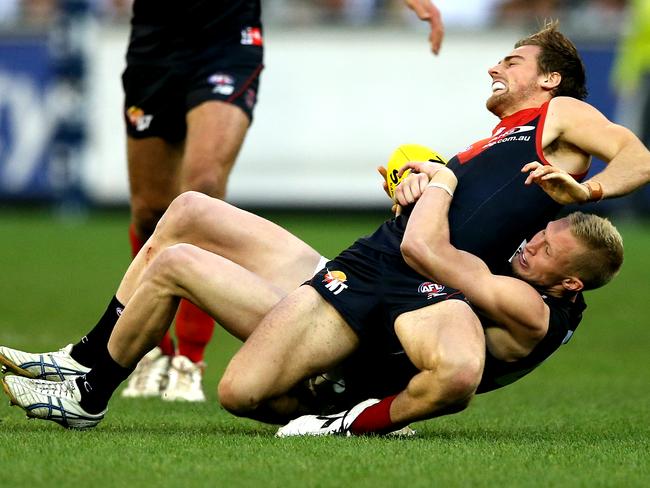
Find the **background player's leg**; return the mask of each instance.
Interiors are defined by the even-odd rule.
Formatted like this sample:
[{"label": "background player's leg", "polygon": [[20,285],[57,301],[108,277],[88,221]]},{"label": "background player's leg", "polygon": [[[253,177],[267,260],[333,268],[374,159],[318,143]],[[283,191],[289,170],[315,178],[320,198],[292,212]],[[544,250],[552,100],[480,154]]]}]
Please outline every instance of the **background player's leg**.
[{"label": "background player's leg", "polygon": [[171,144],[158,137],[151,137],[139,139],[127,136],[127,153],[130,193],[131,219],[135,235],[142,241],[146,241],[152,234],[158,221],[172,201],[180,192],[180,176],[183,147],[181,143]]},{"label": "background player's leg", "polygon": [[225,197],[228,178],[242,145],[250,123],[248,116],[238,107],[232,104],[218,101],[209,101],[201,104],[189,111],[187,115],[187,129],[186,144],[183,160],[181,178],[181,191],[194,190],[221,199]]},{"label": "background player's leg", "polygon": [[283,422],[296,414],[297,401],[286,394],[302,380],[330,369],[356,349],[359,341],[357,336],[331,305],[324,301],[314,289],[308,286],[302,286],[287,296],[266,316],[230,362],[219,385],[219,397],[223,406],[234,414],[269,422]]}]

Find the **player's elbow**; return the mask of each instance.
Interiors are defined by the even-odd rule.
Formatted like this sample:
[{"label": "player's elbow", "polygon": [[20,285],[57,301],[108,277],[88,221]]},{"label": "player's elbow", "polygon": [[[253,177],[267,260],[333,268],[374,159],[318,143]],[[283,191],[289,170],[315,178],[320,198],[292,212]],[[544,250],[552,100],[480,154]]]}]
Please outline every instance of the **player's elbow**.
[{"label": "player's elbow", "polygon": [[650,151],[646,150],[647,155],[646,162],[642,170],[642,176],[644,184],[646,184],[650,183]]},{"label": "player's elbow", "polygon": [[431,268],[435,268],[436,262],[436,255],[432,251],[429,243],[420,237],[411,235],[405,235],[400,246],[400,251],[405,261],[409,266],[422,274],[426,275]]}]

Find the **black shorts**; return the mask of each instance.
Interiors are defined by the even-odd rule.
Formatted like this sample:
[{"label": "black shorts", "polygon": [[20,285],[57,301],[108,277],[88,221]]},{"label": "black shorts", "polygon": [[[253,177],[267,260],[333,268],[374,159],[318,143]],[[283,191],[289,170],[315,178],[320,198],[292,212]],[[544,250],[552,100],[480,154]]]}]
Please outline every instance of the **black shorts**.
[{"label": "black shorts", "polygon": [[325,268],[316,274],[308,283],[329,303],[338,311],[347,323],[359,336],[364,346],[370,345],[378,352],[393,354],[404,352],[394,331],[393,324],[399,315],[449,299],[466,300],[463,294],[458,290],[434,283],[413,270],[406,264],[401,256],[385,253],[369,247],[358,241],[333,260],[328,262]]},{"label": "black shorts", "polygon": [[259,46],[242,45],[237,39],[223,41],[219,48],[211,53],[209,58],[199,58],[158,64],[150,61],[141,63],[129,62],[122,76],[122,82],[125,95],[124,108],[124,116],[128,135],[135,138],[160,137],[171,142],[182,141],[186,135],[186,113],[203,102],[214,100],[230,103],[241,108],[252,122],[259,85],[259,77],[263,67],[263,48]]}]

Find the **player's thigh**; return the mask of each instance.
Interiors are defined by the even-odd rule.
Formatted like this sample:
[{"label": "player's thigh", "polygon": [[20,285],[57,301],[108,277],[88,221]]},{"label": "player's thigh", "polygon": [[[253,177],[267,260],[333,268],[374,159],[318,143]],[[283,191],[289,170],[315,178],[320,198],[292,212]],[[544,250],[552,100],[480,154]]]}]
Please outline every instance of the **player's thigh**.
[{"label": "player's thigh", "polygon": [[135,138],[128,136],[127,141],[127,154],[129,181],[132,204],[135,211],[141,208],[146,209],[165,209],[178,194],[180,189],[180,167],[182,156],[182,143],[170,143],[158,137]]},{"label": "player's thigh", "polygon": [[185,152],[183,161],[182,180],[183,190],[197,190],[213,196],[224,197],[222,193],[228,175],[235,161],[243,142],[250,123],[249,118],[240,107],[230,103],[210,99],[191,109],[187,114],[187,132]]},{"label": "player's thigh", "polygon": [[260,401],[286,393],[301,380],[332,368],[358,347],[358,337],[331,305],[324,301],[314,289],[308,286],[302,286],[287,296],[268,314],[231,361],[224,376],[224,381],[236,387],[242,397],[247,395]]},{"label": "player's thigh", "polygon": [[186,192],[176,199],[159,225],[156,233],[163,241],[178,242],[189,242],[229,259],[286,291],[291,291],[312,276],[320,259],[320,254],[300,239],[273,222],[217,199],[206,196],[196,192]]},{"label": "player's thigh", "polygon": [[406,353],[413,364],[420,370],[436,370],[443,366],[450,370],[454,370],[465,365],[470,365],[474,371],[482,369],[485,353],[485,343],[484,334],[479,319],[466,302],[454,299],[439,302],[430,306],[409,312],[400,315],[395,322],[395,331]]}]

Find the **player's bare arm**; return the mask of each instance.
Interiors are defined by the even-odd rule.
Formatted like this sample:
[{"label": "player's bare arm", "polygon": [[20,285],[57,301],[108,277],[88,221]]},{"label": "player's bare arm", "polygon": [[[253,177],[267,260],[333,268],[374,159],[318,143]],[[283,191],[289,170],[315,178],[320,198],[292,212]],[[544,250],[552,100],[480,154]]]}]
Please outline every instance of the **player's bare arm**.
[{"label": "player's bare arm", "polygon": [[[524,167],[524,171],[535,170],[527,181],[528,184],[554,180],[567,188],[567,193],[546,191],[560,203],[581,203],[591,200],[620,196],[629,193],[650,181],[650,152],[630,130],[610,121],[594,107],[582,101],[569,97],[556,97],[550,103],[542,140],[545,156],[557,168],[573,174],[585,173],[589,167],[589,156],[595,156],[609,164],[606,168],[589,180],[593,184],[580,186],[561,176],[562,172],[547,167],[541,168]],[[553,174],[544,179],[540,178]]]},{"label": "player's bare arm", "polygon": [[420,19],[429,23],[430,27],[430,32],[429,39],[431,50],[436,56],[439,52],[444,34],[444,28],[440,12],[436,6],[429,0],[405,0],[406,5],[412,10],[413,10]]},{"label": "player's bare arm", "polygon": [[493,275],[483,261],[474,255],[457,249],[450,244],[447,214],[452,197],[447,190],[454,192],[457,180],[450,170],[443,168],[435,173],[430,184],[440,186],[429,186],[415,206],[406,229],[401,249],[406,262],[418,272],[436,281],[461,290],[474,306],[484,315],[502,325],[502,329],[487,331],[488,344],[494,354],[503,359],[515,359],[526,355],[546,333],[550,310],[536,290],[521,280],[505,276]]}]

